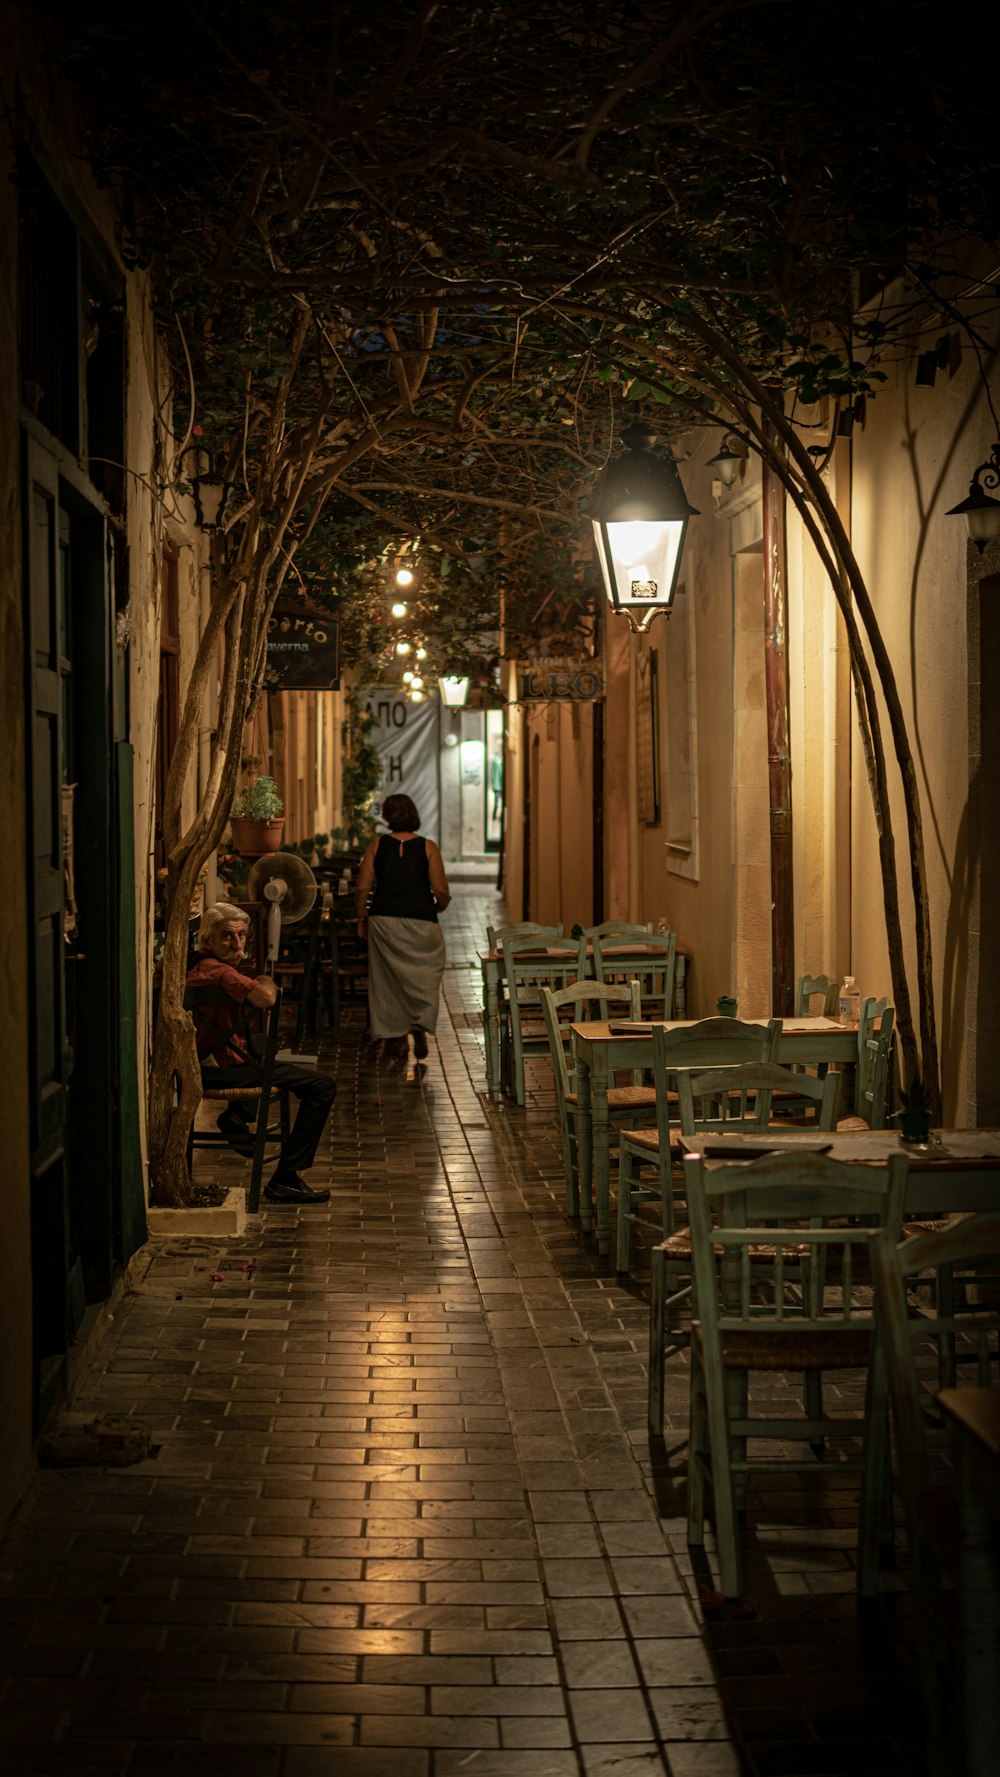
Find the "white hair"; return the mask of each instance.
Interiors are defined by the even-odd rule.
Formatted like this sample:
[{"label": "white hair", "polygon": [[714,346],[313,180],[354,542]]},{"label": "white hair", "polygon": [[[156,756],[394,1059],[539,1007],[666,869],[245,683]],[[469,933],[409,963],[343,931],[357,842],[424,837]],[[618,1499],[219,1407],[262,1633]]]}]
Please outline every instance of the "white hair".
[{"label": "white hair", "polygon": [[246,910],[231,902],[220,902],[212,905],[204,910],[199,928],[198,941],[199,948],[207,948],[216,930],[221,924],[235,922],[247,927],[250,917]]}]

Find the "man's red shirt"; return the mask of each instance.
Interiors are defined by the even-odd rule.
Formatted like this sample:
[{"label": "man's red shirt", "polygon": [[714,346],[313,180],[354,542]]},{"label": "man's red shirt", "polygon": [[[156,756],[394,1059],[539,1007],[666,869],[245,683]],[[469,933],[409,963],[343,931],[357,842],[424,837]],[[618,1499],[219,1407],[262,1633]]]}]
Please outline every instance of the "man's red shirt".
[{"label": "man's red shirt", "polygon": [[195,1019],[196,1044],[199,1058],[205,1065],[225,1067],[242,1065],[249,1059],[245,1035],[238,1035],[232,1044],[212,1052],[213,1034],[202,1021],[206,1020],[224,1034],[230,1032],[239,1021],[246,1001],[255,984],[254,980],[208,953],[199,953],[197,961],[187,974],[186,983],[188,987],[210,986],[223,988],[233,1003],[201,1006]]}]

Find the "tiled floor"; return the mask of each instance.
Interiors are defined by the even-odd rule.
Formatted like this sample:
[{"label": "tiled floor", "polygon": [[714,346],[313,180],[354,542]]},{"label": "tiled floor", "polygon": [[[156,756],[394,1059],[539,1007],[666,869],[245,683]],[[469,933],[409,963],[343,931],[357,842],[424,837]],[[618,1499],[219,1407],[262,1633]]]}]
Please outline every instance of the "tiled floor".
[{"label": "tiled floor", "polygon": [[203,1777],[725,1777],[917,1770],[913,1667],[896,1596],[860,1618],[853,1592],[851,1495],[841,1488],[782,1491],[770,1530],[767,1500],[756,1502],[746,1608],[703,1621],[698,1600],[710,1574],[689,1561],[682,1518],[686,1375],[681,1364],[669,1380],[667,1443],[649,1442],[645,1428],[646,1309],[642,1281],[624,1290],[561,1213],[561,1159],[545,1068],[536,1069],[526,1111],[483,1100],[478,970],[470,961],[496,897],[468,887],[447,913],[446,1011],[422,1077],[379,1066],[364,1044],[361,1011],[349,1012],[340,1048],[324,1043],[321,1059],[339,1080],[329,1151],[312,1179],[331,1178],[333,1203],[308,1210],[270,1209],[241,1241],[163,1240],[152,1244],[137,1292],[125,1301],[75,1407],[141,1418],[153,1434],[150,1458],[130,1468],[43,1470],[0,1559],[0,1768],[7,1777]]}]

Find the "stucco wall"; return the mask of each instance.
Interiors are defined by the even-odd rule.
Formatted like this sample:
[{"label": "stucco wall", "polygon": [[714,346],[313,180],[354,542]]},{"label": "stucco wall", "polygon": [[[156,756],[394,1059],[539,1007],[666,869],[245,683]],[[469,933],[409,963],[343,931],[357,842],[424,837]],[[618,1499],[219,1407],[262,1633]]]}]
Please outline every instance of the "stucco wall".
[{"label": "stucco wall", "polygon": [[[965,1006],[968,918],[967,848],[969,671],[966,626],[967,544],[963,520],[947,517],[947,508],[965,496],[971,471],[987,456],[995,434],[969,350],[952,380],[940,373],[933,388],[915,386],[912,357],[892,367],[890,383],[872,406],[864,433],[855,436],[852,523],[854,543],[886,641],[913,746],[922,811],[926,867],[930,893],[935,994],[946,1122],[965,1111]],[[890,991],[875,827],[864,777],[858,769],[853,776],[853,891],[852,968],[864,992]],[[892,819],[896,840],[908,968],[916,997],[912,902],[908,890],[909,854],[896,770],[891,771]],[[933,343],[941,324],[937,317],[917,350]]]}]

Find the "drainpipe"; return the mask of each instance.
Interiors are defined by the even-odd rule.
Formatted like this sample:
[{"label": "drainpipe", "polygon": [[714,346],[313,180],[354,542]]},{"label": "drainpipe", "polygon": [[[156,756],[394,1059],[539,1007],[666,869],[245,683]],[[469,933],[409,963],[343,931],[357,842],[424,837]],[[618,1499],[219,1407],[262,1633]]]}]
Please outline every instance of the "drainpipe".
[{"label": "drainpipe", "polygon": [[[212,760],[212,745],[218,721],[218,672],[213,669],[208,676],[204,705],[199,726],[198,753],[199,800],[204,794],[209,778]],[[200,563],[199,596],[199,639],[207,626],[211,611],[213,564],[210,545],[209,558]],[[205,906],[212,905],[221,898],[216,868],[217,854],[214,850],[207,861],[204,891]]]},{"label": "drainpipe", "polygon": [[784,1017],[794,1012],[794,920],[791,787],[787,657],[787,591],[785,501],[783,486],[765,462],[762,467],[762,492],[766,700],[768,760],[771,898],[772,1014]]}]

